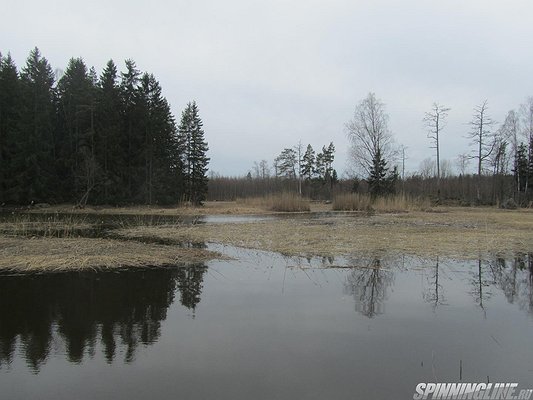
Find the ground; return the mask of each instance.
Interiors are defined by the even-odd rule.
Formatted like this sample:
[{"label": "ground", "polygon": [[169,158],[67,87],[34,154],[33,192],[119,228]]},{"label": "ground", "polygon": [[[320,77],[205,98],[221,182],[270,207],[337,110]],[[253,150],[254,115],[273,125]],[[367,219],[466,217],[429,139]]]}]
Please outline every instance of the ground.
[{"label": "ground", "polygon": [[[48,224],[43,237],[30,234],[24,220],[0,224],[0,270],[37,271],[173,265],[187,263],[203,262],[223,256],[207,250],[201,245],[211,242],[279,252],[287,255],[310,256],[379,255],[387,253],[399,253],[425,257],[438,256],[465,259],[473,259],[489,255],[524,253],[533,251],[533,210],[501,210],[493,208],[470,208],[438,207],[423,211],[377,214],[330,212],[330,205],[320,203],[312,204],[310,215],[299,214],[297,218],[281,213],[271,213],[258,203],[212,202],[200,208],[166,208],[144,207],[116,208],[85,208],[81,213],[125,215],[248,215],[252,214],[280,216],[246,223],[188,224],[139,224],[114,230],[112,236],[96,238],[78,237],[74,234],[59,238],[45,233],[51,231]],[[73,212],[71,205],[39,210],[54,215]],[[68,223],[85,227],[88,221],[69,219]],[[68,230],[61,221],[61,229]]]}]

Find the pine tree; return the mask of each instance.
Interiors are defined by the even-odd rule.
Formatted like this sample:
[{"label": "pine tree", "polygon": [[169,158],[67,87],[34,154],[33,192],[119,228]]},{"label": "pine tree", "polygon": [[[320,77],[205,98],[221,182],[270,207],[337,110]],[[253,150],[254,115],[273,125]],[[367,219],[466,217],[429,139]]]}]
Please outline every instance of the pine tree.
[{"label": "pine tree", "polygon": [[291,179],[297,178],[296,177],[298,158],[297,154],[295,150],[291,148],[285,148],[276,159],[275,161],[277,165],[277,172],[279,176]]},{"label": "pine tree", "polygon": [[182,155],[182,159],[184,174],[184,199],[196,205],[201,205],[206,198],[207,190],[207,167],[209,160],[207,156],[208,146],[204,138],[203,123],[199,116],[198,107],[194,101],[188,104],[182,114],[181,122],[179,127],[178,144],[179,151]]},{"label": "pine tree", "polygon": [[302,175],[304,176],[305,180],[309,181],[312,179],[315,167],[315,153],[310,143],[308,145],[302,159]]}]

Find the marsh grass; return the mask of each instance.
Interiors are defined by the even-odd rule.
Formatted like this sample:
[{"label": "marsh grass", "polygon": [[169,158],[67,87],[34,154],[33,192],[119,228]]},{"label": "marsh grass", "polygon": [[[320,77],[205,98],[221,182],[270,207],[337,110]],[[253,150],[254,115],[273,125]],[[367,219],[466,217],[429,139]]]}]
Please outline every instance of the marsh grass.
[{"label": "marsh grass", "polygon": [[54,213],[54,214],[39,215],[31,214],[14,214],[0,222],[0,233],[15,236],[61,237],[66,238],[79,236],[94,228],[94,224],[88,222],[85,216]]},{"label": "marsh grass", "polygon": [[129,230],[122,230],[116,234],[131,238],[139,238],[149,236],[175,240],[199,242],[212,242],[256,249],[273,251],[288,255],[313,256],[333,256],[358,254],[379,255],[390,253],[430,257],[439,256],[464,259],[475,259],[481,255],[504,254],[511,252],[530,252],[533,247],[533,211],[513,211],[490,209],[452,208],[454,209],[440,209],[436,212],[414,211],[398,213],[377,213],[367,216],[330,216],[307,218],[288,218],[240,224],[210,224],[190,226],[180,229],[170,229],[163,227],[139,227]]},{"label": "marsh grass", "polygon": [[336,211],[363,211],[370,212],[374,211],[381,212],[395,212],[418,211],[425,211],[431,209],[431,204],[428,198],[415,198],[402,194],[391,196],[372,198],[369,194],[352,193],[337,195],[334,199],[332,205],[332,209]]},{"label": "marsh grass", "polygon": [[285,192],[277,194],[272,194],[261,197],[238,199],[236,203],[248,206],[257,207],[267,210],[278,212],[306,212],[310,211],[310,200],[302,197],[295,193]]},{"label": "marsh grass", "polygon": [[13,237],[0,237],[0,271],[7,272],[56,272],[95,269],[111,269],[137,267],[168,266],[205,262],[215,258],[223,258],[217,253],[202,248],[169,246],[131,241],[125,241],[106,239],[74,238],[35,238]]}]

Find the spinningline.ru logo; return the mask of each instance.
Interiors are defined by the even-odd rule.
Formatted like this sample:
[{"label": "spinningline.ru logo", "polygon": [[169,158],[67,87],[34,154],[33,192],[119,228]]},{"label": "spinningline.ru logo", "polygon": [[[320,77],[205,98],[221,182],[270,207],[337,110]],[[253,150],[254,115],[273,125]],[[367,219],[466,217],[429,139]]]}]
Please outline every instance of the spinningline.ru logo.
[{"label": "spinningline.ru logo", "polygon": [[412,400],[440,399],[447,400],[461,400],[465,399],[482,400],[528,400],[532,397],[533,389],[527,389],[517,390],[518,383],[419,383],[415,389],[415,393]]}]

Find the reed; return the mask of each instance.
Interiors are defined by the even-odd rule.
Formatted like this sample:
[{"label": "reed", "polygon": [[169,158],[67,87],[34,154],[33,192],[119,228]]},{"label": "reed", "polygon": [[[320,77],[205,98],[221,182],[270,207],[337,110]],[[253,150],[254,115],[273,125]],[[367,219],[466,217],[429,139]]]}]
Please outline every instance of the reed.
[{"label": "reed", "polygon": [[372,198],[369,194],[352,193],[338,195],[333,199],[332,209],[338,211],[362,211],[393,212],[420,211],[425,211],[431,209],[431,204],[428,198],[416,198],[403,194],[391,196]]}]

